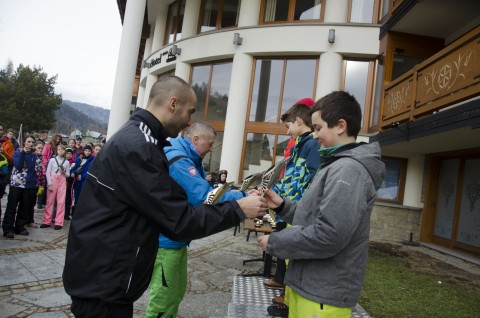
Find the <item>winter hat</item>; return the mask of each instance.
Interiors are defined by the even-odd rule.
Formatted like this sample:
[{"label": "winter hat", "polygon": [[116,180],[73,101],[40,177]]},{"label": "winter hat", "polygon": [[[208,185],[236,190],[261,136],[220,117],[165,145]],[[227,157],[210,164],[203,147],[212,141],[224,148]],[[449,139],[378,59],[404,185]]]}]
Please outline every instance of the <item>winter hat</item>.
[{"label": "winter hat", "polygon": [[87,145],[83,147],[83,150],[88,150],[92,151],[92,147],[89,145]]},{"label": "winter hat", "polygon": [[300,100],[295,103],[296,105],[301,104],[303,104],[311,108],[314,104],[314,103],[313,99],[309,98],[304,98]]}]

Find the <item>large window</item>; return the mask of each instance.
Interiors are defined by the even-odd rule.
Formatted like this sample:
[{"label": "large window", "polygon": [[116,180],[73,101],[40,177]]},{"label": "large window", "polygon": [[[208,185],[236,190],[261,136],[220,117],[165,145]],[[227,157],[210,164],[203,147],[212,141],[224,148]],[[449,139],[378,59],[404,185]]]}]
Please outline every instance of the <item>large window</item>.
[{"label": "large window", "polygon": [[192,121],[207,121],[217,130],[217,136],[211,153],[207,154],[203,160],[204,167],[205,171],[218,172],[220,165],[220,160],[223,143],[223,134],[228,103],[231,73],[232,69],[232,61],[224,61],[215,63],[200,65],[196,65],[192,67],[191,80],[191,85],[195,92],[197,97],[197,105],[195,113],[192,116]]},{"label": "large window", "polygon": [[232,67],[232,63],[230,62],[222,62],[211,64],[193,66],[191,84],[197,95],[197,106],[196,111],[192,116],[192,120],[213,121],[219,121],[224,122],[226,117]]},{"label": "large window", "polygon": [[261,10],[261,23],[290,22],[312,20],[322,21],[325,7],[325,0],[263,0]]},{"label": "large window", "polygon": [[219,29],[237,26],[238,22],[238,18],[240,6],[240,0],[203,0],[202,2],[200,22],[199,25],[199,32],[204,32]]},{"label": "large window", "polygon": [[185,4],[186,0],[178,0],[170,4],[168,10],[168,18],[165,35],[164,44],[168,44],[177,41],[181,39],[182,26],[185,8]]},{"label": "large window", "polygon": [[349,22],[354,23],[374,23],[374,16],[375,0],[350,0],[350,11]]},{"label": "large window", "polygon": [[361,132],[366,133],[368,130],[372,110],[372,101],[373,79],[374,61],[344,60],[344,81],[343,90],[348,92],[355,97],[361,106],[363,119],[362,122],[362,128]]},{"label": "large window", "polygon": [[280,123],[280,116],[300,99],[314,96],[315,80],[316,78],[318,59],[258,59],[255,64],[255,75],[250,106],[249,119],[250,122],[257,122]]},{"label": "large window", "polygon": [[401,158],[386,157],[382,157],[382,161],[386,164],[386,175],[383,183],[381,187],[377,193],[377,200],[387,202],[399,204],[403,204],[403,198],[405,182],[407,166],[407,159]]},{"label": "large window", "polygon": [[287,129],[280,121],[280,116],[300,99],[308,97],[315,98],[316,76],[318,69],[318,59],[292,58],[284,58],[280,59],[257,59],[254,64],[254,76],[247,119],[242,164],[241,180],[253,173],[264,171],[279,160],[283,159],[285,148],[290,138],[286,133]]}]

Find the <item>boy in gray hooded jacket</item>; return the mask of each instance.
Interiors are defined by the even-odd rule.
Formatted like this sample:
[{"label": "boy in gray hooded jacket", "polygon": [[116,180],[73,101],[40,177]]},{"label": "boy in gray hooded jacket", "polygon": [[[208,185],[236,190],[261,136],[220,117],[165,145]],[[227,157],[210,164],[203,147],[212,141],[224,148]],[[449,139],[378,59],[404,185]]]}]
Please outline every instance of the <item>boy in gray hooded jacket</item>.
[{"label": "boy in gray hooded jacket", "polygon": [[311,111],[315,140],[321,144],[320,155],[320,168],[300,201],[295,202],[282,198],[272,191],[267,192],[266,197],[268,204],[293,226],[282,231],[263,236],[257,239],[263,250],[275,256],[290,260],[285,280],[290,295],[285,301],[289,308],[289,317],[350,317],[352,307],[356,305],[362,286],[368,254],[370,223],[370,216],[378,188],[382,185],[385,172],[385,167],[381,160],[379,143],[356,143],[356,138],[361,126],[362,115],[360,106],[352,95],[338,90],[327,95],[315,103]]}]

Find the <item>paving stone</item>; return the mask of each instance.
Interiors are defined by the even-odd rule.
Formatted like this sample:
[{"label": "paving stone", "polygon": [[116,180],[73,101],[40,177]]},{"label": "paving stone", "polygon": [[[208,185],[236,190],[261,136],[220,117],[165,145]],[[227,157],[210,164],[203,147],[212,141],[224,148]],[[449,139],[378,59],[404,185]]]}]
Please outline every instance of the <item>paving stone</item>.
[{"label": "paving stone", "polygon": [[14,285],[37,280],[35,276],[17,260],[15,256],[9,255],[0,256],[0,286]]},{"label": "paving stone", "polygon": [[29,271],[34,275],[37,279],[42,280],[61,277],[63,272],[63,266],[58,263],[48,256],[41,252],[33,252],[31,253],[27,253],[19,254],[15,255],[16,259]]},{"label": "paving stone", "polygon": [[21,294],[13,295],[12,297],[35,305],[44,307],[49,308],[59,306],[69,305],[71,303],[71,299],[69,295],[67,295],[63,287],[57,287],[55,288],[46,289],[38,291],[32,291]]},{"label": "paving stone", "polygon": [[56,311],[58,312],[53,312],[35,313],[34,314],[27,316],[30,318],[64,318],[68,317],[66,314],[60,311]]},{"label": "paving stone", "polygon": [[38,242],[29,241],[21,239],[19,239],[17,235],[15,239],[9,239],[3,238],[3,234],[0,239],[0,251],[4,250],[23,248],[30,248],[39,247],[43,246],[43,244]]},{"label": "paving stone", "polygon": [[9,302],[7,298],[0,298],[0,316],[3,317],[8,317],[13,316],[27,309],[27,307],[19,304],[13,304]]}]

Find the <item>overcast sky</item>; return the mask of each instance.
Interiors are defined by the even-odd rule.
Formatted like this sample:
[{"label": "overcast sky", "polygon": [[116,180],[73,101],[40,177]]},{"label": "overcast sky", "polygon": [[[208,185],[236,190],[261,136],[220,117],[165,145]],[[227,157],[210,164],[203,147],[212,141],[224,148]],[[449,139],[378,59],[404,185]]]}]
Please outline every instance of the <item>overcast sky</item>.
[{"label": "overcast sky", "polygon": [[62,94],[63,99],[90,104],[106,108],[110,108],[122,27],[116,0],[0,0],[0,68],[4,69],[10,59],[14,63],[15,70],[19,64],[41,66],[49,77],[58,75],[55,91]]}]

